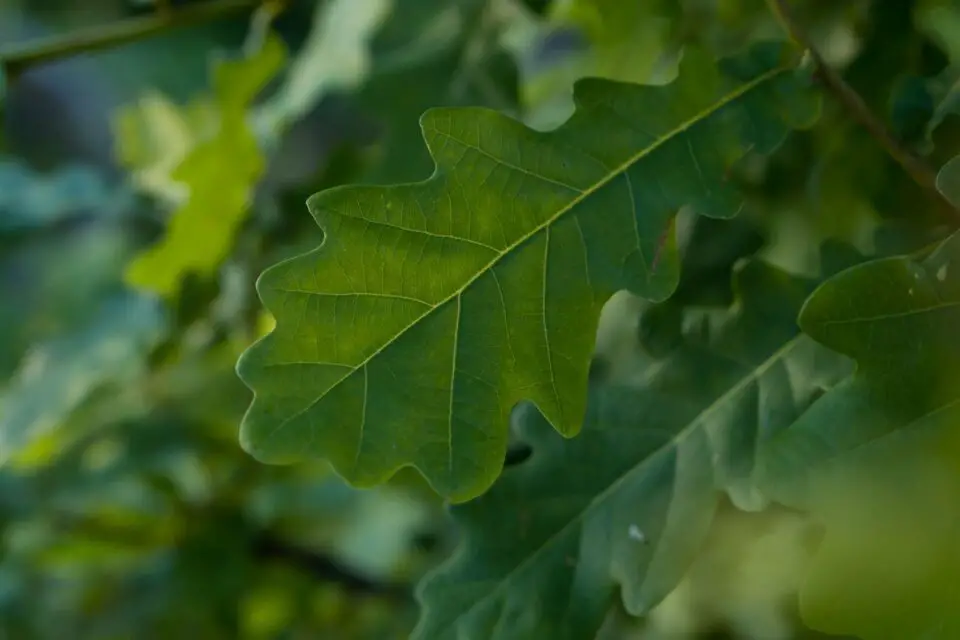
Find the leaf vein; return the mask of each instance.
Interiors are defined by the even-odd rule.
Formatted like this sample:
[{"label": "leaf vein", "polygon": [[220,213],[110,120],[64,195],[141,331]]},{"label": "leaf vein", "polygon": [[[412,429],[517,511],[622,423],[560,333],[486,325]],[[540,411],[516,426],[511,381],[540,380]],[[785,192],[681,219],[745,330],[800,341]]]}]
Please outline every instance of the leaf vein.
[{"label": "leaf vein", "polygon": [[904,311],[885,314],[880,314],[873,316],[865,316],[847,319],[827,320],[817,323],[821,326],[846,325],[864,323],[871,323],[879,321],[909,317],[926,313],[950,310],[960,307],[960,301],[952,301],[948,302]]},{"label": "leaf vein", "polygon": [[301,289],[295,289],[281,288],[274,291],[290,294],[302,294],[320,298],[328,297],[331,298],[350,298],[367,297],[389,299],[400,300],[418,303],[424,306],[433,308],[433,305],[428,302],[417,298],[396,294],[391,294],[371,292],[356,292],[334,293]]},{"label": "leaf vein", "polygon": [[[579,192],[570,202],[560,208],[551,216],[499,252],[489,262],[461,286],[398,332],[394,338],[386,342],[371,353],[352,370],[337,381],[303,410],[283,421],[264,441],[268,440],[278,430],[300,415],[310,410],[325,397],[335,387],[398,340],[427,316],[461,294],[505,256],[554,223],[560,218],[574,209],[587,198],[594,194],[639,161],[647,157],[669,141],[706,119],[727,105],[786,71],[788,67],[776,67],[756,77],[720,98],[647,146],[632,155],[612,171],[589,188]],[[436,131],[445,136],[444,132]]]},{"label": "leaf vein", "polygon": [[460,320],[462,309],[462,295],[457,297],[457,306],[454,327],[451,363],[450,395],[448,415],[448,472],[451,478],[453,477],[453,424],[456,381],[458,349],[460,326]]},{"label": "leaf vein", "polygon": [[369,219],[363,216],[350,214],[339,212],[330,212],[335,215],[356,220],[361,220],[372,225],[379,225],[413,234],[423,235],[475,245],[499,254],[501,250],[493,246],[480,241],[465,237],[431,231],[424,229],[419,229],[388,222]]},{"label": "leaf vein", "polygon": [[497,164],[542,181],[559,186],[578,194],[584,194],[586,191],[565,183],[537,173],[516,165],[494,155],[478,146],[457,138],[451,134],[437,129],[430,126],[430,130],[486,157],[492,160]]},{"label": "leaf vein", "polygon": [[507,585],[511,578],[532,563],[535,558],[562,536],[573,526],[578,523],[599,504],[603,502],[621,486],[633,474],[644,468],[646,462],[657,457],[670,446],[676,445],[691,434],[696,426],[704,421],[731,399],[743,391],[775,364],[780,361],[801,342],[801,336],[797,336],[786,343],[766,360],[751,371],[691,420],[674,438],[670,439],[639,463],[629,468],[619,476],[564,525],[549,537],[512,570],[499,580],[491,591],[476,600],[465,610],[464,615],[472,611],[499,593]]}]

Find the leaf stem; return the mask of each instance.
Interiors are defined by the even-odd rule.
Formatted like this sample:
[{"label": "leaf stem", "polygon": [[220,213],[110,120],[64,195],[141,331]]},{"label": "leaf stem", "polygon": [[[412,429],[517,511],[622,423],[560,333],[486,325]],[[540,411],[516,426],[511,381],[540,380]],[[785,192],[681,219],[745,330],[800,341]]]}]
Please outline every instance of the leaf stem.
[{"label": "leaf stem", "polygon": [[795,18],[788,0],[767,0],[768,5],[774,15],[792,40],[807,51],[816,68],[816,76],[821,83],[837,100],[854,120],[858,122],[912,178],[916,183],[933,194],[940,205],[946,205],[954,218],[960,213],[940,193],[936,187],[936,172],[902,145],[892,134],[883,123],[870,109],[859,94],[847,83],[837,71],[828,65],[814,45],[808,34]]},{"label": "leaf stem", "polygon": [[150,16],[126,19],[112,25],[82,29],[70,34],[53,36],[34,40],[0,50],[0,64],[9,78],[14,78],[28,68],[67,57],[113,47],[142,39],[177,28],[208,22],[242,10],[250,10],[260,4],[260,0],[212,0],[197,5],[174,10],[161,3],[161,10]]}]

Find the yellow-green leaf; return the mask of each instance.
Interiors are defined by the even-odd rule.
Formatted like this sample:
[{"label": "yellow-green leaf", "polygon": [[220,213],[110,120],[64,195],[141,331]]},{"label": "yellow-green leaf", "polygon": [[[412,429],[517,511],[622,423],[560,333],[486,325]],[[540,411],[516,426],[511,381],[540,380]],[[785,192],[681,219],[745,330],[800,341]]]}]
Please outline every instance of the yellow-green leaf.
[{"label": "yellow-green leaf", "polygon": [[245,59],[218,61],[213,70],[213,81],[218,123],[212,136],[197,143],[186,155],[170,176],[172,181],[183,184],[187,197],[172,215],[164,238],[132,261],[126,272],[126,280],[133,286],[165,296],[175,295],[184,276],[191,272],[206,275],[214,272],[231,250],[237,228],[247,211],[252,191],[264,170],[265,160],[255,137],[248,124],[248,110],[253,100],[282,67],[286,56],[285,46],[279,37],[271,34],[256,53]]}]

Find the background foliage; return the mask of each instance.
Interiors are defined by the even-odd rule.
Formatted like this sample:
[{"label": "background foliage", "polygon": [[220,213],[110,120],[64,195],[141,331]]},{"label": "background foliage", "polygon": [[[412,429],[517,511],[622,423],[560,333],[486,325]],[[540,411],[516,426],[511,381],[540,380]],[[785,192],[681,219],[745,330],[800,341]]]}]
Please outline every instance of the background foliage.
[{"label": "background foliage", "polygon": [[[960,196],[960,3],[956,0],[799,0],[785,17],[762,0],[338,0],[37,3],[7,0],[0,7],[0,110],[0,559],[0,635],[12,638],[508,638],[956,638],[957,541],[960,242],[955,234]],[[905,170],[786,32],[795,25],[925,174]],[[101,50],[69,44],[76,33],[105,34],[116,26],[149,31]],[[340,386],[337,367],[363,371]]]}]

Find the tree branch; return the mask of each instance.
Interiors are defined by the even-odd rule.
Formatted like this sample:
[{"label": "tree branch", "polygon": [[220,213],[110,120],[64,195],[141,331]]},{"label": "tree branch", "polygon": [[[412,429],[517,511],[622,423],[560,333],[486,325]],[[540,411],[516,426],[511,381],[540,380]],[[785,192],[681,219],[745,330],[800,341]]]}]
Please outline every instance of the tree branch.
[{"label": "tree branch", "polygon": [[264,533],[255,539],[252,551],[254,557],[259,559],[286,562],[310,574],[318,580],[336,583],[350,591],[407,600],[412,598],[412,591],[407,584],[381,583],[352,572],[329,557],[290,544],[268,533]]},{"label": "tree branch", "polygon": [[0,50],[0,65],[11,80],[30,67],[55,61],[66,57],[113,47],[139,40],[174,29],[212,21],[241,11],[252,10],[260,4],[260,0],[210,0],[196,5],[174,10],[168,8],[149,16],[123,20],[113,25],[84,29],[64,35],[59,35],[29,41]]},{"label": "tree branch", "polygon": [[936,187],[936,172],[897,141],[884,124],[870,109],[861,97],[842,77],[838,72],[828,65],[814,46],[808,34],[794,17],[788,0],[767,0],[769,7],[792,40],[807,51],[816,66],[816,76],[822,84],[837,100],[854,120],[858,122],[911,177],[918,185],[930,191],[941,205],[945,205],[955,218],[959,212],[943,196]]}]

